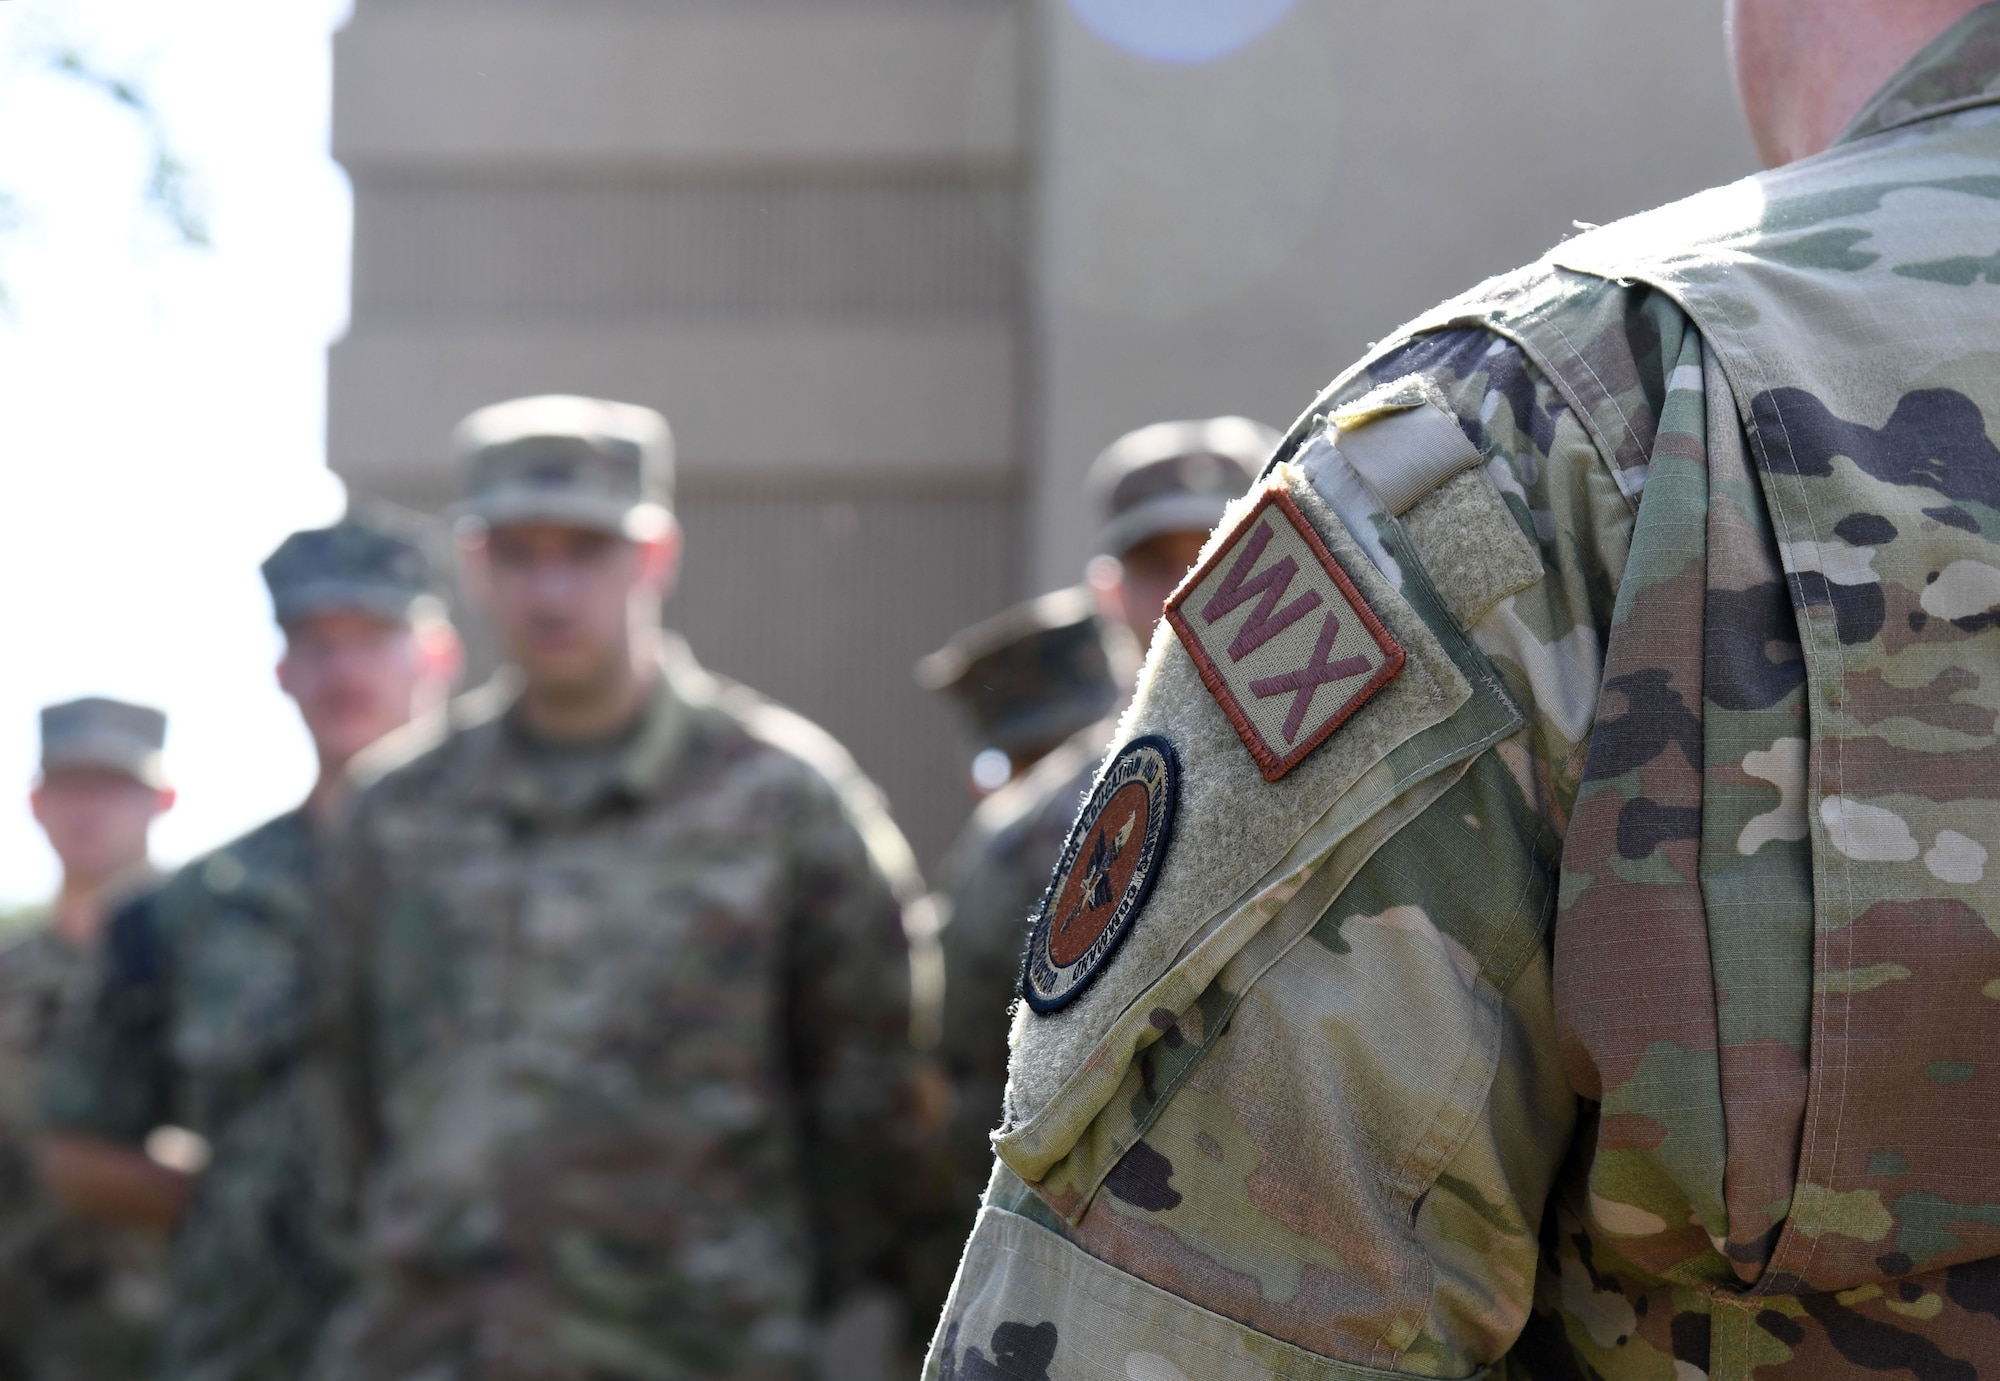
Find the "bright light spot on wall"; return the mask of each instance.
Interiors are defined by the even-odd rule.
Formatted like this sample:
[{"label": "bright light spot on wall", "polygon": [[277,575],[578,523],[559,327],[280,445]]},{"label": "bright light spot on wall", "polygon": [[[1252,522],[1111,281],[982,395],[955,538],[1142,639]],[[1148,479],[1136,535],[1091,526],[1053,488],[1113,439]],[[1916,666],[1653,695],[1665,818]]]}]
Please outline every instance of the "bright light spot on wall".
[{"label": "bright light spot on wall", "polygon": [[1215,61],[1242,48],[1271,30],[1293,9],[1297,0],[1068,0],[1083,23],[1104,40],[1140,56],[1163,63],[1197,64]]},{"label": "bright light spot on wall", "polygon": [[1008,783],[1012,774],[1012,764],[1006,753],[996,748],[988,748],[979,752],[973,759],[971,773],[975,787],[982,793],[990,794]]}]

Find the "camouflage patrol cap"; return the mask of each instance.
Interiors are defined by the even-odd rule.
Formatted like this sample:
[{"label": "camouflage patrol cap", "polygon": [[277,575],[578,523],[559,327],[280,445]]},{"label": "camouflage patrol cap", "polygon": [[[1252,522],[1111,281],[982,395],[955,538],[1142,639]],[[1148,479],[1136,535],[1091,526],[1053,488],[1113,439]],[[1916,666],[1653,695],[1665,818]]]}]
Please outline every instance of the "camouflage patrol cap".
[{"label": "camouflage patrol cap", "polygon": [[527,522],[546,522],[616,533],[638,539],[655,535],[665,526],[671,503],[673,443],[666,419],[655,410],[641,406],[570,395],[542,395],[494,404],[471,413],[455,430],[454,445],[469,467],[467,495],[456,513],[491,526]]},{"label": "camouflage patrol cap", "polygon": [[331,527],[294,532],[263,562],[261,568],[279,625],[287,626],[322,613],[352,611],[392,621],[408,620],[416,604],[432,594],[432,566],[417,533],[378,515],[350,515]]},{"label": "camouflage patrol cap", "polygon": [[162,759],[167,717],[156,709],[102,697],[89,697],[44,707],[40,713],[41,745],[40,771],[45,775],[65,769],[96,769],[122,773],[149,787],[164,788],[166,784]]},{"label": "camouflage patrol cap", "polygon": [[927,689],[948,693],[962,706],[980,743],[1013,755],[1055,743],[1109,713],[1121,695],[1090,593],[1073,587],[1020,604],[964,630],[915,665],[917,681]]},{"label": "camouflage patrol cap", "polygon": [[1208,532],[1217,524],[1229,502],[1247,491],[1280,440],[1280,434],[1264,424],[1237,415],[1201,420],[1156,423],[1125,434],[1099,455],[1090,468],[1085,484],[1100,514],[1099,552],[1118,557],[1144,540],[1170,532]]}]

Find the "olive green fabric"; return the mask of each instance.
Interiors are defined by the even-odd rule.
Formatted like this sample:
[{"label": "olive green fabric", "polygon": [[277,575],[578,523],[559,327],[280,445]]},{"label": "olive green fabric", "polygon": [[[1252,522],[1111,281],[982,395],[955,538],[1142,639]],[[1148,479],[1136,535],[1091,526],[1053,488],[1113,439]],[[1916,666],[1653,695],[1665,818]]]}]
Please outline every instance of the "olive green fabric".
[{"label": "olive green fabric", "polygon": [[910,1279],[950,1188],[939,1099],[925,1099],[912,1043],[913,953],[932,937],[905,932],[904,908],[923,896],[912,858],[876,790],[824,732],[747,691],[707,675],[675,641],[632,733],[585,749],[577,773],[548,771],[557,746],[535,740],[509,697],[486,695],[380,749],[328,873],[331,931],[351,947],[336,993],[336,1046],[355,1096],[352,1136],[362,1158],[358,1293],[334,1318],[316,1375],[360,1381],[806,1375],[826,1310],[871,1290],[923,1294],[941,1282]]},{"label": "olive green fabric", "polygon": [[[1004,1155],[930,1361],[932,1376],[1207,1376],[1209,1339],[1232,1358],[1281,1344],[1343,1366],[1416,1374],[1632,1378],[1978,1377],[2000,1367],[2000,880],[1991,877],[2000,686],[2000,311],[1987,270],[2000,232],[2000,7],[1986,6],[1932,46],[1828,154],[1564,244],[1546,261],[1426,315],[1340,379],[1295,428],[1280,458],[1306,475],[1389,590],[1369,590],[1378,613],[1421,607],[1456,554],[1437,530],[1422,547],[1344,460],[1330,415],[1382,384],[1421,375],[1486,458],[1479,474],[1534,546],[1544,573],[1476,614],[1469,635],[1525,721],[1379,838],[1339,893],[1304,916],[1278,907],[1230,966],[1157,1007],[1150,992],[1108,1020],[1149,1024],[1153,1039],[1081,1047],[1017,1028],[1015,1089],[1116,1085],[1060,1157]],[[1171,860],[1134,942],[1193,891]],[[1115,1290],[1006,1216],[1033,1224],[1126,1278]],[[1151,711],[1192,725],[1206,692],[1185,686]],[[1279,822],[1254,787],[1233,793],[1240,814]],[[1308,830],[1304,802],[1291,813],[1279,847]],[[1038,1369],[998,1370],[1000,1344]],[[1311,1376],[1316,1363],[1288,1357],[1273,1372]]]}]

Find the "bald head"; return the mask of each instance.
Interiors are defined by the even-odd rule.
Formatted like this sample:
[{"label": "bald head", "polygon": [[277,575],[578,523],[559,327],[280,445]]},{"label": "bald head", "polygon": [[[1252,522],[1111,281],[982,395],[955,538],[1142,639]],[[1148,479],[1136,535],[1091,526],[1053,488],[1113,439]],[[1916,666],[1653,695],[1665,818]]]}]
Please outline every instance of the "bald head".
[{"label": "bald head", "polygon": [[1727,0],[1731,58],[1748,122],[1764,164],[1771,168],[1823,151],[1883,84],[1928,44],[1985,0]]}]

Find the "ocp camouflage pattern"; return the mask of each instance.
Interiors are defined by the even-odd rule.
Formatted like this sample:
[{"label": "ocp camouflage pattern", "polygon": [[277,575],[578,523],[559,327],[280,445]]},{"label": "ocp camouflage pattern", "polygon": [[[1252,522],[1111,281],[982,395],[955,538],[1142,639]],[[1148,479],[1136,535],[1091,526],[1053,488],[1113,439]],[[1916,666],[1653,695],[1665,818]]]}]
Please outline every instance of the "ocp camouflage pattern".
[{"label": "ocp camouflage pattern", "polygon": [[382,750],[395,767],[364,790],[328,883],[337,933],[354,941],[346,1031],[364,1187],[358,1297],[334,1319],[317,1375],[382,1381],[398,1378],[792,1377],[806,1373],[821,1310],[860,1291],[903,1288],[905,1252],[934,1230],[949,1181],[939,1099],[921,1099],[912,1047],[911,947],[901,916],[922,895],[908,849],[850,758],[811,724],[704,673],[676,643],[637,726],[618,741],[580,750],[536,744],[500,698],[464,707],[452,732],[422,731]]},{"label": "ocp camouflage pattern", "polygon": [[[1008,1162],[1009,1140],[930,1360],[934,1376],[1355,1377],[1369,1372],[1655,1378],[1977,1377],[2000,1359],[2000,887],[1987,862],[2000,843],[2000,450],[1999,299],[2000,7],[1978,10],[1882,92],[1830,154],[1583,237],[1421,319],[1340,380],[1295,429],[1285,451],[1356,544],[1419,612],[1434,596],[1468,631],[1524,722],[1380,845],[1298,937],[1275,937],[1341,844],[1202,990],[1156,1011],[1116,1098],[1063,1135],[1075,1145],[1051,1164]],[[1393,520],[1337,464],[1341,419],[1363,426],[1374,402],[1434,395],[1488,460]],[[1490,513],[1497,497],[1546,573],[1492,601],[1513,579]],[[1104,1047],[1082,1053],[1064,1092],[1096,1076]]]}]

